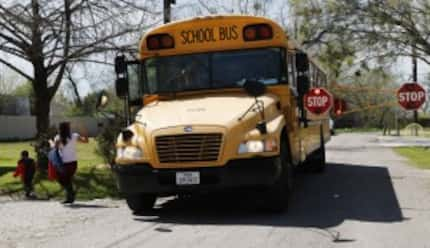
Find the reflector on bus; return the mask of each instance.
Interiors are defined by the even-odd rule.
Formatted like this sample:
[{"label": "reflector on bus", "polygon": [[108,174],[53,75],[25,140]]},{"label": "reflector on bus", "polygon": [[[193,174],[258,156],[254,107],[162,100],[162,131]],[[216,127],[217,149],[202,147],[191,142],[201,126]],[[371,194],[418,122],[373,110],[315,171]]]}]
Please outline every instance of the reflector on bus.
[{"label": "reflector on bus", "polygon": [[147,46],[148,50],[154,50],[167,49],[174,48],[174,46],[175,46],[173,37],[168,34],[155,34],[157,35],[152,35],[148,36],[146,40],[147,42]]},{"label": "reflector on bus", "polygon": [[265,40],[272,39],[273,37],[273,31],[271,26],[267,24],[256,24],[254,25],[250,25],[246,26],[243,30],[243,37],[245,41],[252,41]]}]

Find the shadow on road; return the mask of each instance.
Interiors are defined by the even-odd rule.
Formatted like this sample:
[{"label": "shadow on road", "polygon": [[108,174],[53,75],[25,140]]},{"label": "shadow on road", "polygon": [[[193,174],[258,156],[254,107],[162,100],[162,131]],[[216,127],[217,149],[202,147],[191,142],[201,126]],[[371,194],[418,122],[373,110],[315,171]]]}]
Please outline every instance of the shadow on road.
[{"label": "shadow on road", "polygon": [[91,208],[95,208],[93,209],[100,208],[113,208],[112,206],[104,205],[95,204],[79,203],[75,203],[71,204],[65,204],[64,206],[68,208],[74,209]]},{"label": "shadow on road", "polygon": [[399,222],[404,220],[396,195],[391,182],[389,173],[386,167],[353,165],[329,164],[327,170],[324,174],[310,174],[298,173],[296,183],[296,189],[288,212],[284,214],[269,214],[263,211],[259,211],[257,207],[260,201],[249,191],[245,196],[232,193],[226,194],[212,194],[200,196],[192,196],[188,198],[176,198],[165,203],[158,209],[151,213],[152,217],[146,216],[136,216],[134,220],[147,222],[187,224],[244,225],[288,226],[326,228],[337,226],[346,220],[356,220],[368,222]]}]

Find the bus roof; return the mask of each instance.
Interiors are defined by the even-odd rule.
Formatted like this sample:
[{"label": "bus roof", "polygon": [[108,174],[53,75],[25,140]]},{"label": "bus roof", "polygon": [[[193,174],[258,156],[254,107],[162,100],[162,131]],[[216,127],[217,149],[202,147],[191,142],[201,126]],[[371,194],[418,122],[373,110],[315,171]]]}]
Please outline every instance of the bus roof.
[{"label": "bus roof", "polygon": [[[206,52],[232,50],[257,48],[264,47],[289,47],[291,50],[291,45],[288,45],[288,40],[285,31],[276,23],[269,19],[262,17],[235,15],[229,15],[225,16],[212,16],[200,17],[168,23],[152,29],[145,34],[141,40],[140,45],[140,59],[155,56],[163,56]],[[257,25],[259,24],[267,24],[272,28],[273,34],[273,38],[264,40],[252,41],[245,41],[243,37],[243,29],[249,25]],[[147,37],[159,34],[168,34],[174,39],[174,48],[154,50],[148,50]]]}]

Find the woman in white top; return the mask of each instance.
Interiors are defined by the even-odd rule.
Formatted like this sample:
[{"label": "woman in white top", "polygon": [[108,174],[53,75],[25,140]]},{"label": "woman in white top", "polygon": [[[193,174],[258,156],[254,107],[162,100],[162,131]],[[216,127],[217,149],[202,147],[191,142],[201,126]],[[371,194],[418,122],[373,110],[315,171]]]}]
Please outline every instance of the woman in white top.
[{"label": "woman in white top", "polygon": [[63,122],[59,124],[59,133],[54,139],[55,147],[59,149],[59,152],[62,159],[63,163],[61,170],[57,171],[58,181],[65,191],[66,195],[66,200],[62,203],[73,203],[75,199],[75,193],[73,187],[73,177],[76,172],[77,168],[77,161],[76,144],[79,140],[79,142],[88,143],[88,137],[85,135],[82,136],[77,133],[72,133],[70,127],[70,122]]}]

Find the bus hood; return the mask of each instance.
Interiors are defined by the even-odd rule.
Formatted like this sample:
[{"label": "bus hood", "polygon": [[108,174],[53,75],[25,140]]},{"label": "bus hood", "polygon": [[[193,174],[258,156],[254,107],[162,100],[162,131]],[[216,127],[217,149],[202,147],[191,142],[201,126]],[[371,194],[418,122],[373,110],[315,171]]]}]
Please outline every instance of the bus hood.
[{"label": "bus hood", "polygon": [[[144,125],[147,130],[155,130],[170,127],[190,125],[197,125],[226,126],[234,125],[235,122],[239,122],[239,119],[255,101],[255,99],[244,94],[237,94],[239,95],[208,96],[196,98],[177,99],[166,101],[158,101],[150,103],[140,110],[136,116],[136,121]],[[263,101],[266,108],[275,103],[278,98],[272,94],[268,94],[258,98]],[[258,114],[256,111],[250,111],[243,119],[251,118]]]}]

